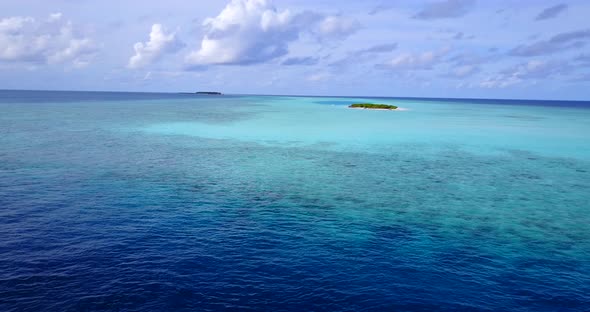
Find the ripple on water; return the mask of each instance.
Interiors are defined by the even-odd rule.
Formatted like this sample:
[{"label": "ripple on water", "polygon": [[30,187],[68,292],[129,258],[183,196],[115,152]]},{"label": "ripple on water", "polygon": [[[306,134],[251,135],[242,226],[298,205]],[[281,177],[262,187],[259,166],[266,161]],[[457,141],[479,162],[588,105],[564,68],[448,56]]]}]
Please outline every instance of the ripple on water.
[{"label": "ripple on water", "polygon": [[[146,125],[186,121],[187,115],[216,127],[236,126],[259,115],[284,113],[280,106],[221,103],[223,110],[210,103],[206,117],[191,103],[168,101],[148,104],[144,112],[128,105],[76,106],[81,120],[69,120],[66,128],[50,110],[38,124],[12,122],[11,129],[22,129],[0,138],[0,183],[0,311],[179,310],[303,310],[324,311],[435,310],[541,311],[585,310],[590,304],[590,241],[588,201],[590,163],[585,158],[556,156],[508,147],[496,153],[473,152],[459,143],[380,142],[346,150],[335,140],[286,142],[282,140],[268,144],[247,140],[144,132]],[[39,114],[17,107],[10,114],[23,116]],[[246,116],[233,116],[245,109],[254,111]],[[421,109],[414,109],[406,118],[415,118]],[[92,131],[68,131],[71,126]],[[558,117],[554,116],[534,122],[543,123]],[[289,111],[293,104],[282,102]]]}]

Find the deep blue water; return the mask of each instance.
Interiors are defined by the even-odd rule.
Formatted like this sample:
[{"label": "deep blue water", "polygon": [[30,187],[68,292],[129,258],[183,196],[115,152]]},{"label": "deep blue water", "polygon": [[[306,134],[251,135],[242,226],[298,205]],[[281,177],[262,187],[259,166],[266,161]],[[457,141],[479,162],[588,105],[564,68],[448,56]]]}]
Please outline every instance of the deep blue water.
[{"label": "deep blue water", "polygon": [[203,96],[174,94],[21,91],[0,91],[0,311],[205,311],[228,310],[301,311],[590,311],[590,108],[587,102],[550,102],[528,101],[378,98],[409,110],[397,112],[351,110],[342,105],[361,99],[252,96]]}]

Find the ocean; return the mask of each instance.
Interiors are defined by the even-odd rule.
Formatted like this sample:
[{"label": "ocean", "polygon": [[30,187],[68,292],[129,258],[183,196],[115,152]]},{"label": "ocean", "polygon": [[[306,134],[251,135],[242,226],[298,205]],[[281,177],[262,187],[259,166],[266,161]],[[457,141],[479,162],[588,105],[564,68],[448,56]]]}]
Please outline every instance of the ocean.
[{"label": "ocean", "polygon": [[[0,311],[493,311],[590,311],[590,102],[347,97],[258,96],[250,95],[201,96],[188,94],[26,91],[0,91]],[[350,110],[347,105],[361,100],[398,105],[403,111]]]}]

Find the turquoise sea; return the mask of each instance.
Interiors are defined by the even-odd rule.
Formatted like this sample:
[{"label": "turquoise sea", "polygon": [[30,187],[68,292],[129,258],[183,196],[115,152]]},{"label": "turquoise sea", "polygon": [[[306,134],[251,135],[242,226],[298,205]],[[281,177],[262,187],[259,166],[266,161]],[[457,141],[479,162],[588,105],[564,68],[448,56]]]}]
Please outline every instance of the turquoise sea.
[{"label": "turquoise sea", "polygon": [[[22,91],[0,91],[0,311],[539,311],[590,311],[590,102],[345,97],[254,96],[250,95],[204,96],[185,94]],[[349,109],[346,105],[360,101],[394,104],[406,110],[380,111]]]}]

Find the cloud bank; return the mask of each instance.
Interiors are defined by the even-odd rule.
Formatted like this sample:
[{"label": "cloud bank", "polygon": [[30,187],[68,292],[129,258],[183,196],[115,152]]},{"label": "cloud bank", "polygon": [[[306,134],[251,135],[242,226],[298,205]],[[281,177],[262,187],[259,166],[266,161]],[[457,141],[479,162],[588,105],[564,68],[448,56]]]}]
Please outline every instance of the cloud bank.
[{"label": "cloud bank", "polygon": [[97,47],[92,40],[76,32],[71,21],[65,20],[61,13],[54,13],[44,20],[38,20],[33,17],[23,17],[19,16],[0,19],[0,61],[21,62],[40,64],[51,64],[70,63],[76,67],[82,67],[87,65],[92,55],[97,51]]},{"label": "cloud bank", "polygon": [[218,65],[245,65],[265,62],[286,55],[288,51],[288,45],[296,40],[303,34],[309,34],[321,39],[342,39],[355,32],[359,25],[355,20],[339,16],[327,16],[309,11],[298,13],[293,13],[288,10],[279,11],[268,0],[233,0],[215,17],[206,19],[203,24],[205,28],[205,34],[201,41],[200,48],[191,52],[186,58],[186,62],[189,66]]}]

